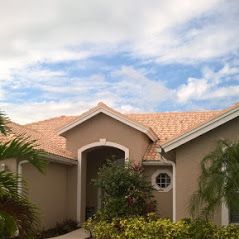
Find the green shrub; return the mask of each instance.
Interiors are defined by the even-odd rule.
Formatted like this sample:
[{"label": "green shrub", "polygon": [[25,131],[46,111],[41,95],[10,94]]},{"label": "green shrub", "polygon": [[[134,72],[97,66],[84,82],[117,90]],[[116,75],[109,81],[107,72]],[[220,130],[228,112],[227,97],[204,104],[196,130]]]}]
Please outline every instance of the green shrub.
[{"label": "green shrub", "polygon": [[116,162],[109,161],[101,168],[100,168],[98,173],[97,178],[94,182],[96,186],[102,189],[103,193],[103,205],[102,209],[97,212],[98,217],[105,219],[110,220],[115,217],[121,217],[137,215],[145,215],[150,212],[155,210],[156,203],[153,199],[153,194],[152,196],[153,189],[151,185],[142,175],[142,168],[137,165],[133,165],[129,164],[127,167]]},{"label": "green shrub", "polygon": [[91,231],[92,235],[95,239],[239,239],[239,227],[235,225],[230,225],[226,227],[222,226],[218,226],[206,221],[198,220],[183,220],[173,223],[169,220],[165,219],[161,219],[152,214],[145,217],[133,217],[117,219],[113,219],[112,221],[90,219],[83,225],[87,230]]}]

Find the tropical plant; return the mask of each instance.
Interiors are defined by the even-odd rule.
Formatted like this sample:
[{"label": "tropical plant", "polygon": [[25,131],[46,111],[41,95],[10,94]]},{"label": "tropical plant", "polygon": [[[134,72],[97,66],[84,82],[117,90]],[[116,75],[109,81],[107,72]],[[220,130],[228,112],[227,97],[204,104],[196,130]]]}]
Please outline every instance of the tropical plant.
[{"label": "tropical plant", "polygon": [[126,166],[115,161],[108,161],[103,167],[99,169],[98,176],[96,180],[94,181],[96,186],[100,188],[103,192],[103,204],[102,209],[99,210],[97,214],[100,217],[109,220],[115,217],[123,217],[135,215],[145,215],[149,212],[154,211],[156,203],[153,199],[153,194],[152,196],[153,189],[150,183],[142,175],[142,168],[138,165],[132,165],[130,164]]},{"label": "tropical plant", "polygon": [[[0,238],[9,238],[17,234],[18,234],[18,238],[34,238],[34,235],[38,232],[40,223],[38,208],[30,202],[27,196],[27,187],[20,175],[16,175],[14,172],[10,172],[3,170],[5,171],[0,171]],[[21,136],[13,138],[10,140],[6,140],[7,133],[11,130],[6,125],[8,122],[8,118],[0,111],[0,134],[3,135],[0,139],[0,161],[1,162],[11,159],[16,159],[18,162],[22,160],[27,160],[41,172],[43,172],[46,167],[46,161],[44,160],[45,152],[36,148],[37,146],[36,141],[31,140],[27,137]]]},{"label": "tropical plant", "polygon": [[217,145],[215,150],[208,154],[201,162],[201,174],[199,178],[198,185],[198,189],[192,196],[190,204],[190,209],[192,216],[197,217],[201,217],[207,220],[211,218],[211,217],[215,211],[222,203],[226,204],[228,208],[235,209],[239,210],[239,197],[235,196],[237,195],[239,190],[239,141],[233,142],[229,142],[224,140],[220,140]]},{"label": "tropical plant", "polygon": [[95,220],[92,218],[90,219],[83,225],[86,230],[91,231],[92,238],[99,239],[239,239],[239,229],[238,225],[219,226],[211,223],[212,222],[201,220],[196,220],[186,219],[180,220],[175,223],[168,219],[163,219],[151,214],[143,217],[135,216],[136,217],[121,218],[114,218],[110,221],[104,220]]}]

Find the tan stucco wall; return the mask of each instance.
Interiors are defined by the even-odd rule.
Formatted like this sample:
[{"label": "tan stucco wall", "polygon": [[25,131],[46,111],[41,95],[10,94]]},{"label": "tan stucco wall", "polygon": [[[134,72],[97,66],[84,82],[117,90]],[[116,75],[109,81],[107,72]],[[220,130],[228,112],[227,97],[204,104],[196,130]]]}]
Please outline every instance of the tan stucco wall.
[{"label": "tan stucco wall", "polygon": [[[153,191],[154,199],[156,200],[157,204],[157,211],[162,218],[167,218],[172,219],[173,209],[172,211],[173,205],[173,189],[172,189],[168,192],[160,192],[155,190]],[[151,184],[151,178],[154,173],[159,169],[163,169],[162,170],[166,169],[169,170],[172,174],[172,167],[156,166],[144,166],[144,175],[148,181],[149,180]]]},{"label": "tan stucco wall", "polygon": [[[68,170],[73,170],[72,167],[54,163],[49,163],[46,175],[43,175],[36,170],[33,166],[28,163],[23,165],[23,176],[27,183],[29,188],[29,196],[30,200],[39,206],[41,210],[42,216],[42,222],[43,226],[48,228],[54,226],[56,222],[60,222],[68,218],[72,218],[73,210],[76,211],[76,209],[72,207],[69,212],[68,208],[69,200],[71,192],[68,190],[72,190],[68,186]],[[76,190],[76,187],[73,188]],[[71,199],[74,201],[74,198]]]},{"label": "tan stucco wall", "polygon": [[[200,174],[200,163],[203,158],[210,152],[214,149],[218,140],[222,138],[226,139],[233,140],[239,139],[239,117],[207,133],[187,143],[176,149],[176,207],[176,214],[177,220],[189,216],[187,209],[189,200],[192,194],[197,188],[197,179]],[[221,210],[218,210],[215,216],[214,220],[217,224],[221,224]]]},{"label": "tan stucco wall", "polygon": [[[150,142],[150,139],[143,133],[124,124],[119,121],[112,118],[104,114],[101,113],[90,119],[63,134],[66,139],[66,148],[75,154],[76,158],[78,157],[78,150],[82,147],[89,144],[97,142],[101,139],[106,139],[107,142],[111,142],[119,144],[129,149],[129,159],[132,161],[136,161],[141,162],[141,161]],[[82,155],[82,159],[81,166],[82,170],[81,181],[81,192],[82,192],[80,209],[81,213],[81,221],[83,221],[85,216],[85,209],[87,205],[87,198],[85,197],[87,188],[87,174],[86,176],[87,168],[86,160],[87,156],[86,150]],[[71,190],[73,198],[77,198],[77,187],[76,185],[75,190]],[[74,206],[71,205],[71,211],[70,215],[73,215],[74,208],[76,209],[76,201],[74,201]],[[93,202],[89,202],[90,205]],[[89,192],[86,194],[90,194]]]},{"label": "tan stucco wall", "polygon": [[144,134],[108,116],[101,113],[88,120],[80,125],[75,127],[64,134],[64,136],[66,139],[66,148],[74,153],[77,158],[77,153],[78,149],[85,145],[95,142],[99,142],[99,139],[104,138],[108,141],[120,144],[128,148],[130,154],[129,158],[133,161],[141,161],[144,154],[150,141],[148,137]]},{"label": "tan stucco wall", "polygon": [[77,220],[77,169],[78,171],[77,165],[73,166],[68,166],[67,169],[67,218],[74,219],[72,220]]},{"label": "tan stucco wall", "polygon": [[3,164],[5,164],[6,169],[12,172],[17,173],[17,160],[15,159],[6,159],[8,160],[4,160],[0,161],[1,166]]}]

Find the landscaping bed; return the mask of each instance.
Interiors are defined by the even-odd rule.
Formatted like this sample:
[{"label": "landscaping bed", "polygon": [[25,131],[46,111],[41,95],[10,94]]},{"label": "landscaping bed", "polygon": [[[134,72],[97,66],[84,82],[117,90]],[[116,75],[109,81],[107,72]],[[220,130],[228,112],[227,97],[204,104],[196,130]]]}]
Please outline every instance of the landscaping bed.
[{"label": "landscaping bed", "polygon": [[110,221],[102,220],[90,219],[85,223],[84,227],[91,232],[93,238],[98,239],[239,239],[239,227],[236,225],[222,226],[218,226],[209,222],[201,220],[195,220],[187,219],[181,220],[176,223],[172,223],[170,220],[164,219],[160,219],[154,215],[150,215],[145,217],[139,217],[121,218],[123,219],[116,218]]}]

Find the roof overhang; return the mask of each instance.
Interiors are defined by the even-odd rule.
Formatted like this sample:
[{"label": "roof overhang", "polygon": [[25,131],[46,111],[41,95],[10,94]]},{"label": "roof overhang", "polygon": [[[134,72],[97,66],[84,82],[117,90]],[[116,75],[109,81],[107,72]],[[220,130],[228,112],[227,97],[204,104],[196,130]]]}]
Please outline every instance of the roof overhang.
[{"label": "roof overhang", "polygon": [[45,157],[44,158],[50,162],[52,162],[68,165],[77,165],[78,161],[74,159],[71,159],[56,155],[51,153],[47,153]]},{"label": "roof overhang", "polygon": [[102,113],[114,119],[119,121],[124,124],[129,126],[147,135],[153,142],[157,140],[158,140],[158,136],[156,134],[152,129],[134,121],[130,119],[126,116],[120,113],[115,111],[108,107],[103,104],[99,104],[98,106],[87,112],[83,114],[76,120],[68,124],[58,131],[58,134],[61,135],[73,128],[79,125],[93,117],[101,113]]},{"label": "roof overhang", "polygon": [[203,124],[196,128],[162,145],[162,147],[166,153],[196,138],[201,135],[202,135],[215,128],[239,116],[239,108],[237,105],[237,107],[230,110],[211,120],[204,124]]}]

